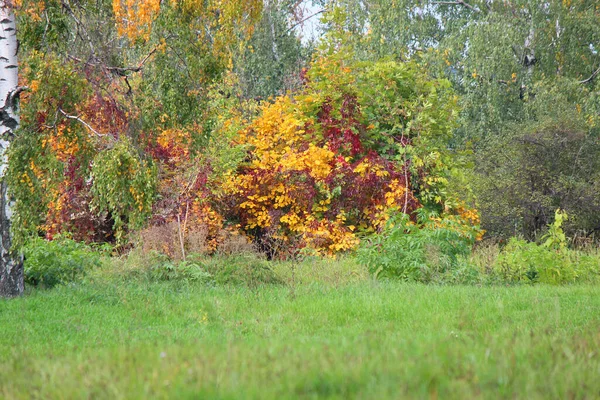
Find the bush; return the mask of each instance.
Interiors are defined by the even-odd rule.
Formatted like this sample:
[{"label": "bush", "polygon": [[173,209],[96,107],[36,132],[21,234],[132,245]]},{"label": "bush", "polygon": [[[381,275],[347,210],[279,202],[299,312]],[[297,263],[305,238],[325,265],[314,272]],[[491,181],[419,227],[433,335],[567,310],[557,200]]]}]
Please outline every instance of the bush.
[{"label": "bush", "polygon": [[24,266],[25,281],[29,284],[36,286],[52,287],[58,284],[77,281],[83,277],[91,270],[102,265],[102,253],[83,243],[66,238],[59,238],[52,241],[48,241],[41,238],[36,238],[29,241],[22,249],[25,257]]},{"label": "bush", "polygon": [[91,171],[92,183],[91,192],[93,196],[92,206],[96,213],[107,213],[113,220],[114,234],[118,244],[123,244],[127,230],[133,228],[138,228],[145,224],[151,213],[156,191],[156,169],[150,162],[139,156],[137,151],[128,139],[122,139],[113,148],[97,154],[93,161]]},{"label": "bush", "polygon": [[441,219],[433,217],[427,218],[426,222],[420,225],[411,222],[406,214],[399,214],[389,220],[383,232],[372,236],[363,241],[358,251],[358,259],[366,265],[371,273],[378,278],[397,278],[407,281],[429,282],[439,279],[441,275],[457,269],[461,261],[461,256],[469,255],[475,239],[474,230],[467,229],[464,225],[450,218]]},{"label": "bush", "polygon": [[600,143],[595,136],[588,133],[588,128],[575,116],[546,118],[542,121],[525,125],[514,125],[498,136],[491,136],[478,144],[476,175],[473,180],[473,187],[479,202],[482,226],[490,235],[506,238],[517,235],[535,241],[551,221],[556,208],[565,209],[571,217],[563,229],[571,236],[579,232],[590,234],[600,231],[600,198],[597,194],[600,186]]},{"label": "bush", "polygon": [[309,248],[323,255],[333,255],[355,249],[359,243],[357,234],[377,231],[384,225],[389,213],[399,209],[409,214],[422,207],[433,209],[444,215],[460,214],[461,201],[451,194],[449,182],[456,175],[460,175],[462,160],[448,148],[457,108],[456,99],[448,81],[433,78],[415,62],[398,63],[392,61],[370,62],[355,62],[345,58],[343,54],[323,54],[315,59],[307,73],[305,87],[294,96],[288,95],[277,98],[274,103],[265,103],[247,129],[241,130],[233,144],[244,146],[248,151],[246,157],[221,185],[227,202],[225,217],[236,222],[270,258],[291,258],[299,249]]},{"label": "bush", "polygon": [[498,255],[493,265],[492,274],[498,276],[503,282],[516,282],[556,284],[572,283],[578,281],[590,281],[595,279],[600,271],[600,258],[596,255],[573,250],[567,247],[567,238],[562,228],[563,223],[568,219],[567,214],[559,209],[555,211],[554,222],[549,225],[547,232],[542,238],[542,245],[517,238],[511,238],[508,244]]}]

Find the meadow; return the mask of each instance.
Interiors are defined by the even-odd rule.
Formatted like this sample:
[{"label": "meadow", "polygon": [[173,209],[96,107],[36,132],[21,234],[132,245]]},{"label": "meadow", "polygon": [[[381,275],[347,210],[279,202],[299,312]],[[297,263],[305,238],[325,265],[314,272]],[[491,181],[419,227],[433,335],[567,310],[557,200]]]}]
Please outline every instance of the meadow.
[{"label": "meadow", "polygon": [[125,399],[167,398],[491,398],[594,398],[600,395],[600,298],[597,285],[498,285],[444,286],[373,280],[359,264],[342,260],[323,266],[316,262],[274,264],[276,284],[218,284],[204,281],[152,280],[121,271],[110,274],[100,271],[76,283],[60,285],[52,289],[29,288],[25,296],[0,302],[0,397],[5,399],[96,398]]}]

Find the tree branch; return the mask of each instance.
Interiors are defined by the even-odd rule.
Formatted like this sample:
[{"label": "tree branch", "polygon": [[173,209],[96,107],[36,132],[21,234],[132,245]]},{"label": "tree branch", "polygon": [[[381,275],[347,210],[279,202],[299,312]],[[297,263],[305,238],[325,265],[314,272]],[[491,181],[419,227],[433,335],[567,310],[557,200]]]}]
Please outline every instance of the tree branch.
[{"label": "tree branch", "polygon": [[600,68],[599,68],[595,70],[588,78],[581,81],[578,81],[578,83],[583,84],[591,83],[600,72]]},{"label": "tree branch", "polygon": [[314,17],[327,11],[330,9],[324,8],[323,9],[316,12],[301,20],[293,25],[284,32],[277,37],[282,37],[284,36],[291,31],[308,20]]},{"label": "tree branch", "polygon": [[9,92],[7,95],[3,109],[5,109],[8,107],[15,107],[16,103],[16,100],[20,98],[20,94],[24,91],[30,90],[28,86],[19,86],[14,90]]},{"label": "tree branch", "polygon": [[152,55],[157,51],[158,47],[157,45],[148,55],[146,55],[137,66],[121,67],[111,66],[107,66],[99,62],[84,61],[77,57],[71,55],[67,55],[67,57],[78,63],[82,63],[86,65],[95,66],[99,66],[105,70],[117,73],[118,75],[125,76],[125,72],[138,72],[142,70],[145,64]]},{"label": "tree branch", "polygon": [[157,51],[158,47],[159,46],[157,46],[149,52],[143,60],[135,67],[105,67],[108,71],[113,71],[121,75],[123,75],[127,72],[138,72],[143,68],[145,64],[152,55]]},{"label": "tree branch", "polygon": [[104,137],[108,136],[112,137],[112,135],[108,134],[104,134],[100,133],[93,128],[93,127],[83,120],[78,116],[68,115],[65,111],[60,108],[58,110],[62,115],[68,119],[76,120],[82,124],[89,130],[97,136],[100,137]]},{"label": "tree branch", "polygon": [[437,1],[433,2],[433,4],[450,5],[460,5],[465,7],[473,11],[474,12],[480,12],[479,8],[474,7],[463,0],[457,0],[455,1]]}]

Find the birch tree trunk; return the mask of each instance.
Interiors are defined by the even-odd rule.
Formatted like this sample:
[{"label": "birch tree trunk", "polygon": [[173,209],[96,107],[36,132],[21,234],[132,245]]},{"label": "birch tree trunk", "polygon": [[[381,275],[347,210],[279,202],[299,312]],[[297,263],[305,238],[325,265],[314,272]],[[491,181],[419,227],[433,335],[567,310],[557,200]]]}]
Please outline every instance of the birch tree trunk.
[{"label": "birch tree trunk", "polygon": [[18,85],[18,64],[17,55],[18,45],[16,35],[16,28],[15,17],[11,2],[7,0],[0,0],[0,297],[13,297],[22,294],[24,288],[23,279],[23,261],[22,256],[15,254],[11,249],[11,235],[10,230],[13,204],[9,196],[6,177],[5,177],[8,164],[7,152],[15,132],[19,124],[18,109],[18,95],[21,90]]}]

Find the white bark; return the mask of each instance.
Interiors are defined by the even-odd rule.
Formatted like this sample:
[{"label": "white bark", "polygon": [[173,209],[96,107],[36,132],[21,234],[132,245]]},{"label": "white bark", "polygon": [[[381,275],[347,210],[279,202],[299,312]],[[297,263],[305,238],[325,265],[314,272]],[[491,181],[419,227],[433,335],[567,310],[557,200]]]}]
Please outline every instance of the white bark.
[{"label": "white bark", "polygon": [[0,242],[0,297],[9,297],[20,295],[23,291],[23,270],[22,257],[14,253],[11,249],[11,236],[10,231],[13,203],[9,196],[7,184],[5,177],[8,164],[7,152],[15,132],[19,124],[18,109],[18,97],[20,90],[18,84],[18,65],[17,52],[18,48],[15,17],[11,4],[5,0],[0,0]]}]

